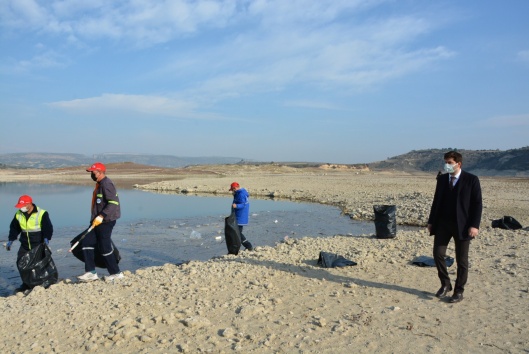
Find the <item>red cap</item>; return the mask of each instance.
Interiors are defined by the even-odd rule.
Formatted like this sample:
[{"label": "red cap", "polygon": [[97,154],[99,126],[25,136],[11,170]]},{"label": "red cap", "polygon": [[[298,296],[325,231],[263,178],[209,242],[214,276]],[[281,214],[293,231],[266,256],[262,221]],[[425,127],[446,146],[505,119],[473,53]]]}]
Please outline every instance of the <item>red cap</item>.
[{"label": "red cap", "polygon": [[239,188],[240,187],[239,183],[235,182],[233,182],[230,186],[230,187],[229,191],[233,191],[235,188]]},{"label": "red cap", "polygon": [[88,172],[96,171],[100,171],[105,172],[106,170],[106,168],[104,164],[99,162],[96,162],[87,169],[85,170]]},{"label": "red cap", "polygon": [[33,204],[32,203],[32,199],[30,196],[26,195],[22,195],[19,199],[17,205],[16,203],[15,208],[21,208],[25,206]]}]

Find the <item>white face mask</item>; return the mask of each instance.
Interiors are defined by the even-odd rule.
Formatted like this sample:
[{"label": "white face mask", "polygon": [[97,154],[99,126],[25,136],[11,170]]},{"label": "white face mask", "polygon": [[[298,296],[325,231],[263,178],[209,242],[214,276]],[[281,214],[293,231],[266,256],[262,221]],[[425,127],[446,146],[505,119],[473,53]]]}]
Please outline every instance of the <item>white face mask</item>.
[{"label": "white face mask", "polygon": [[19,211],[22,211],[24,213],[28,212],[28,207],[23,207],[19,209],[21,210]]},{"label": "white face mask", "polygon": [[447,173],[454,173],[455,171],[456,165],[457,167],[457,163],[453,165],[446,163],[445,162],[444,169]]}]

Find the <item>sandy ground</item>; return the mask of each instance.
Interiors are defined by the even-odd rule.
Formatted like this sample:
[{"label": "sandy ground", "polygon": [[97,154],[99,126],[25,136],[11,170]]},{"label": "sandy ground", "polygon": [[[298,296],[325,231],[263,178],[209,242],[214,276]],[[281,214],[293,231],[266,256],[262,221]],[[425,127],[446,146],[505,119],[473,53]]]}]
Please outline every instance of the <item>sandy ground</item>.
[{"label": "sandy ground", "polygon": [[[481,178],[484,200],[484,212],[479,238],[471,244],[470,255],[471,268],[464,301],[456,305],[432,296],[439,286],[435,268],[414,266],[410,262],[417,256],[431,254],[432,239],[425,231],[399,231],[395,239],[384,240],[362,235],[317,238],[312,235],[282,243],[275,247],[257,247],[256,251],[180,265],[168,264],[125,273],[127,278],[113,284],[100,281],[83,284],[66,279],[48,289],[37,287],[33,291],[0,299],[1,319],[0,352],[5,353],[103,352],[128,353],[228,353],[232,352],[253,353],[399,353],[408,352],[527,353],[529,349],[529,232],[524,230],[511,231],[490,228],[491,221],[505,215],[513,216],[524,226],[529,226],[529,178]],[[400,224],[425,225],[435,185],[435,175],[391,173],[348,170],[298,169],[285,167],[229,166],[211,166],[206,169],[197,167],[182,174],[132,177],[127,173],[109,170],[108,175],[116,181],[137,180],[140,188],[205,193],[225,193],[230,183],[236,180],[253,194],[336,205],[353,218],[372,220],[374,204],[397,204],[397,219]],[[25,180],[76,181],[66,172],[57,180],[56,171],[39,173],[1,171],[0,181]],[[356,262],[357,266],[338,268],[321,268],[317,263],[320,251],[336,253]],[[451,266],[453,279],[456,266]],[[453,255],[453,243],[448,252]]]}]

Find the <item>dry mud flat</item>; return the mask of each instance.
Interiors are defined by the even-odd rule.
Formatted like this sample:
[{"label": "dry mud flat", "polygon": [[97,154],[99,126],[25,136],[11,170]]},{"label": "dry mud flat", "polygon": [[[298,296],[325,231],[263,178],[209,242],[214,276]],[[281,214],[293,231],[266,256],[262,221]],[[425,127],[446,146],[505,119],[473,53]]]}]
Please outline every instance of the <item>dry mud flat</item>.
[{"label": "dry mud flat", "polygon": [[[250,353],[390,353],[413,352],[526,353],[529,349],[529,232],[491,229],[489,219],[510,214],[527,227],[528,186],[527,179],[483,179],[484,217],[480,235],[470,248],[471,267],[464,302],[452,305],[433,296],[439,285],[435,268],[419,267],[409,264],[415,256],[431,254],[432,238],[424,231],[402,231],[392,240],[379,240],[371,235],[341,236],[330,238],[307,237],[282,243],[275,247],[257,247],[257,251],[176,266],[172,264],[127,272],[124,280],[110,284],[102,281],[80,284],[66,280],[46,290],[38,287],[31,292],[0,299],[2,333],[0,343],[0,351],[4,353],[40,352],[44,353],[63,352],[169,353],[173,352]],[[230,174],[223,172],[215,176],[186,178],[168,182],[151,184],[141,188],[177,190],[189,192],[224,193],[231,182],[236,179],[254,195],[274,193],[283,197],[338,205],[357,218],[369,218],[373,204],[397,204],[401,222],[422,224],[434,191],[435,177],[394,174],[306,172],[260,173],[241,170]],[[337,253],[356,262],[357,266],[330,269],[318,267],[317,260],[320,251]]]}]

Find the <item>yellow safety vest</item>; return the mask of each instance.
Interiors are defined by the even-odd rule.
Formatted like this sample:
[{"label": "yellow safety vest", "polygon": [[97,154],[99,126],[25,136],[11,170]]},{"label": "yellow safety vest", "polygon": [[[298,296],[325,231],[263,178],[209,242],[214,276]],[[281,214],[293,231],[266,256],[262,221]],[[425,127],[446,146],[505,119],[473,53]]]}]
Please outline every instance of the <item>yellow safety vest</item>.
[{"label": "yellow safety vest", "polygon": [[22,231],[22,233],[25,233],[28,240],[29,249],[31,249],[30,234],[41,233],[41,225],[43,214],[47,211],[36,206],[36,212],[33,212],[27,219],[22,211],[18,210],[15,216],[18,221]]}]

